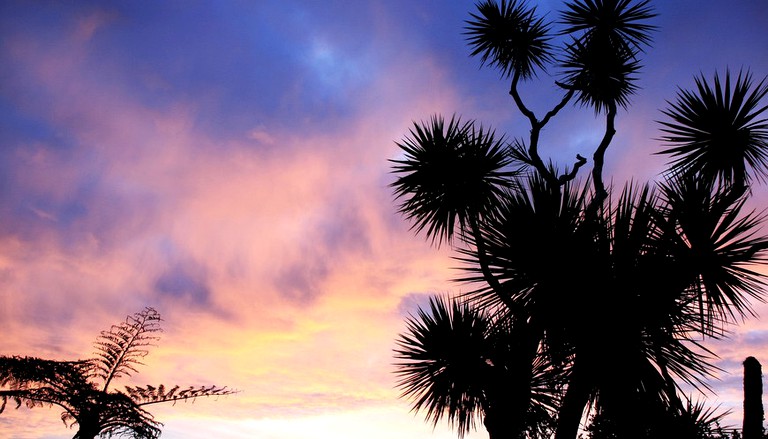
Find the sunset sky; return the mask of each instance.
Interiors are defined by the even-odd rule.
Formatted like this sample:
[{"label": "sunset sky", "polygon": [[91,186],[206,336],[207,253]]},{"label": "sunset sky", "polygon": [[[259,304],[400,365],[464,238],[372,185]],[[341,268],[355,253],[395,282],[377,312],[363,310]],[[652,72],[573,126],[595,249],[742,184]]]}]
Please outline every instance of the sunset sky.
[{"label": "sunset sky", "polygon": [[[444,424],[434,429],[398,398],[391,351],[405,317],[432,294],[459,293],[449,247],[438,250],[412,232],[393,201],[389,160],[398,156],[397,145],[413,123],[438,113],[476,119],[512,137],[527,135],[527,126],[507,94],[508,84],[469,55],[462,30],[475,2],[431,0],[251,1],[1,1],[0,9],[0,355],[25,355],[62,360],[91,357],[97,334],[148,305],[162,313],[164,333],[139,373],[121,384],[227,385],[242,392],[232,396],[154,408],[165,438],[353,439],[439,439],[456,437]],[[694,75],[750,69],[758,80],[768,75],[768,0],[671,0],[656,2],[654,44],[644,56],[638,91],[629,110],[618,114],[616,139],[608,151],[606,177],[616,185],[655,178],[665,165],[658,152],[660,111],[680,87],[692,88]],[[751,354],[768,367],[768,305],[754,304],[760,316],[736,327],[729,341],[707,344],[719,355],[720,379],[710,383],[717,394],[707,394],[710,404],[733,409],[732,423],[741,422],[741,361]],[[570,107],[543,132],[543,153],[565,165],[578,153],[590,157],[603,128],[592,112]],[[0,417],[0,438],[66,438],[75,434],[61,423],[58,409],[8,409]],[[545,111],[553,104],[554,77],[542,75],[522,89],[537,111]],[[554,20],[561,1],[538,1],[539,10]],[[768,206],[767,185],[755,186],[754,208]],[[469,438],[486,438],[482,429]]]}]

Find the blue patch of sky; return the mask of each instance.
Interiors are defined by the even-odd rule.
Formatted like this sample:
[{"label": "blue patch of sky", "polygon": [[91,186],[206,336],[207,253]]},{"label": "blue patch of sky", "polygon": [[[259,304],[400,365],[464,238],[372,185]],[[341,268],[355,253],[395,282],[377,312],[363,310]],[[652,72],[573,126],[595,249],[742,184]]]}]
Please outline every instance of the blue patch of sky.
[{"label": "blue patch of sky", "polygon": [[[105,59],[121,68],[120,82],[128,84],[145,105],[163,108],[180,102],[198,104],[198,123],[206,129],[214,132],[237,128],[242,119],[258,117],[260,110],[268,114],[276,109],[268,107],[279,100],[279,92],[290,78],[285,69],[270,56],[270,46],[278,42],[249,37],[230,25],[224,13],[210,3],[197,4],[193,7],[176,2],[163,2],[150,8],[134,3],[123,4],[119,19],[109,27],[104,36],[95,40],[98,49],[93,56],[93,64]],[[254,31],[261,29],[267,24],[256,19],[253,24]]]},{"label": "blue patch of sky", "polygon": [[[216,137],[241,136],[257,125],[299,129],[323,127],[332,130],[361,108],[362,96],[384,62],[393,62],[401,51],[432,57],[443,65],[449,80],[466,102],[454,111],[474,118],[473,112],[501,108],[487,123],[519,133],[517,125],[510,126],[510,121],[521,120],[506,92],[508,85],[495,70],[481,69],[478,58],[470,59],[463,28],[470,12],[475,10],[475,0],[456,2],[347,2],[298,2],[289,6],[282,2],[152,2],[51,4],[44,9],[26,2],[5,2],[1,8],[2,33],[24,32],[47,44],[71,31],[76,20],[98,10],[114,14],[114,20],[96,32],[92,41],[88,75],[96,80],[112,81],[128,88],[128,92],[149,107],[165,108],[181,101],[199,104],[196,123]],[[732,16],[724,17],[721,25],[736,28],[746,13],[758,8],[754,1],[739,3]],[[658,3],[662,27],[675,26],[674,16],[692,3],[678,7]],[[553,91],[552,78],[542,76],[542,81],[524,91],[533,100]],[[755,55],[751,47],[766,46],[766,32],[747,45],[744,36],[732,41],[745,41],[730,51]],[[539,10],[553,20],[557,18],[558,1],[537,2]],[[662,58],[648,58],[654,67],[641,75],[641,80],[666,68]],[[388,34],[375,35],[375,25],[383,13],[389,25]],[[669,45],[666,35],[649,50],[649,56]],[[708,51],[686,51],[687,55],[709,56]],[[705,14],[705,5],[689,12]],[[31,88],[23,91],[33,97],[38,92]],[[730,32],[724,35],[732,39],[739,32]],[[685,80],[698,72],[692,70]]]},{"label": "blue patch of sky", "polygon": [[54,43],[61,40],[61,34],[68,26],[72,17],[80,10],[89,8],[86,2],[73,3],[67,2],[46,2],[44,6],[40,3],[21,0],[5,0],[0,3],[0,35],[6,36],[20,34],[29,36],[34,35],[37,40],[46,43]]},{"label": "blue patch of sky", "polygon": [[376,32],[373,25],[373,13],[365,3],[342,2],[341,4],[307,4],[286,16],[283,24],[288,27],[293,38],[292,45],[285,48],[286,52],[279,53],[278,56],[287,57],[293,62],[293,78],[281,101],[282,119],[303,123],[309,128],[331,131],[346,123],[358,114],[365,100],[364,96],[383,60],[376,41]]},{"label": "blue patch of sky", "polygon": [[[25,241],[36,241],[43,230],[56,229],[62,239],[61,243],[66,247],[74,246],[82,242],[83,236],[77,229],[78,220],[85,218],[88,213],[88,207],[85,202],[72,198],[65,200],[56,200],[44,194],[25,194],[22,198],[16,193],[10,195],[0,206],[0,212],[4,218],[10,219],[0,223],[0,229],[4,233],[14,235]],[[14,190],[12,181],[10,191]]]},{"label": "blue patch of sky", "polygon": [[768,330],[752,330],[747,332],[744,336],[743,340],[747,345],[759,347],[764,346],[768,346]]},{"label": "blue patch of sky", "polygon": [[[0,2],[0,41],[8,41],[7,45],[0,45],[0,63],[3,67],[0,71],[0,155],[15,154],[18,147],[33,143],[50,149],[67,150],[75,146],[71,139],[67,138],[44,118],[34,114],[49,106],[50,94],[46,88],[28,83],[29,73],[16,63],[13,59],[14,42],[16,37],[25,40],[33,38],[40,47],[55,46],[61,39],[61,34],[65,31],[66,11],[52,5],[48,8],[33,7],[30,3]],[[0,169],[12,161],[5,156],[0,162]]]},{"label": "blue patch of sky", "polygon": [[[359,29],[337,35],[344,17],[315,17],[317,11],[306,5],[287,7],[281,3],[201,3],[191,7],[176,2],[155,4],[150,8],[134,3],[120,4],[117,19],[93,41],[92,66],[112,64],[120,82],[128,85],[132,93],[148,105],[163,108],[179,100],[199,104],[197,124],[216,136],[241,135],[257,124],[290,120],[294,123],[312,117],[337,114],[352,114],[355,109],[348,95],[348,89],[362,88],[371,77],[366,72],[372,65],[366,57],[369,35]],[[160,88],[153,86],[157,81],[165,85]],[[145,78],[155,78],[151,84]]]},{"label": "blue patch of sky", "polygon": [[88,215],[89,209],[83,200],[73,197],[63,201],[56,201],[44,196],[29,200],[29,206],[40,214],[46,214],[51,215],[58,227],[62,229],[70,229],[79,220],[84,218]]},{"label": "blue patch of sky", "polygon": [[431,314],[431,301],[435,298],[440,298],[448,303],[451,303],[452,298],[456,298],[456,294],[450,294],[446,292],[428,291],[422,292],[411,292],[402,297],[397,306],[397,311],[398,315],[404,318],[410,318],[418,316],[419,310],[421,310]]},{"label": "blue patch of sky", "polygon": [[209,301],[211,292],[205,280],[204,274],[201,268],[195,264],[186,264],[177,263],[161,274],[156,280],[154,285],[157,292],[164,296],[179,300],[187,301],[198,306],[206,305]]},{"label": "blue patch of sky", "polygon": [[6,159],[0,161],[0,169],[11,162],[12,156],[16,154],[18,148],[33,144],[37,147],[44,147],[51,150],[64,151],[71,151],[76,145],[74,139],[68,137],[60,130],[43,118],[28,114],[14,105],[13,101],[0,93],[0,151],[0,157],[7,155]]},{"label": "blue patch of sky", "polygon": [[693,76],[703,74],[710,79],[716,70],[722,73],[727,68],[738,71],[742,67],[756,67],[759,78],[768,73],[768,58],[762,55],[768,48],[768,36],[764,24],[768,17],[768,8],[763,0],[731,2],[725,10],[720,9],[721,5],[714,1],[695,2],[687,0],[676,2],[655,2],[659,16],[655,19],[659,27],[652,46],[648,51],[644,80],[641,84],[650,88],[663,90],[665,99],[672,99],[676,87],[690,88],[693,84]]},{"label": "blue patch of sky", "polygon": [[[89,214],[88,204],[97,190],[101,190],[100,164],[98,158],[89,153],[86,158],[74,146],[73,140],[64,136],[52,126],[40,120],[27,117],[0,104],[1,129],[0,142],[0,210],[4,218],[17,220],[3,222],[3,230],[32,240],[40,229],[54,227],[66,233],[67,239],[74,241],[83,237],[75,233],[80,220]],[[44,187],[32,191],[25,181],[26,172],[35,175],[48,175],[48,185],[57,186],[75,184],[73,192],[63,197],[48,192]],[[90,169],[78,175],[76,182],[59,182],[55,180],[58,168],[65,168],[74,163],[87,163]],[[27,157],[34,157],[38,148],[44,148],[46,159],[42,161],[26,160]]]},{"label": "blue patch of sky", "polygon": [[[79,175],[73,191],[65,197],[54,197],[44,191],[33,194],[26,194],[29,196],[23,203],[43,219],[53,219],[57,228],[64,232],[74,233],[80,229],[79,222],[93,214],[90,206],[97,194],[103,190],[101,177],[99,172],[85,171]],[[101,206],[102,210],[97,217],[107,214],[103,209],[111,206]],[[51,185],[58,185],[57,181],[51,181]],[[115,203],[114,209],[120,208],[119,204]],[[62,185],[67,185],[71,182],[61,182]],[[53,173],[51,178],[57,174]]]},{"label": "blue patch of sky", "polygon": [[172,302],[180,302],[194,306],[205,307],[210,311],[223,315],[228,314],[220,309],[212,309],[210,299],[213,292],[208,281],[208,271],[206,266],[193,258],[191,258],[181,243],[162,233],[151,237],[147,240],[148,250],[157,254],[160,260],[167,261],[167,266],[163,267],[155,278],[152,287],[157,294],[159,298],[168,300]]}]

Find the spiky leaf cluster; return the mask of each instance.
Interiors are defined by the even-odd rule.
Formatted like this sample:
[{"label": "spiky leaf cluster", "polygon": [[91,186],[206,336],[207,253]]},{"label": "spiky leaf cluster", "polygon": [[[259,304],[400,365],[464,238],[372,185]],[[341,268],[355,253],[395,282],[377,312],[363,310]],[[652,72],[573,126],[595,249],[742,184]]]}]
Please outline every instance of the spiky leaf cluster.
[{"label": "spiky leaf cluster", "polygon": [[708,180],[719,180],[723,185],[744,188],[753,178],[764,179],[768,173],[768,120],[764,115],[768,106],[760,103],[768,93],[766,78],[755,84],[750,72],[740,72],[734,82],[727,70],[724,83],[716,72],[712,84],[703,75],[695,78],[696,90],[679,89],[676,102],[669,103],[670,107],[662,112],[669,119],[661,122],[665,135],[660,138],[668,144],[660,153],[671,156],[670,169],[672,173],[694,173]]},{"label": "spiky leaf cluster", "polygon": [[660,185],[665,203],[661,210],[663,232],[670,242],[671,257],[680,262],[679,273],[689,273],[695,280],[690,291],[700,310],[699,320],[703,326],[702,333],[712,336],[722,332],[724,324],[736,322],[753,313],[750,304],[750,299],[761,299],[760,291],[765,286],[762,274],[753,270],[754,264],[764,261],[764,253],[768,246],[768,237],[757,233],[765,217],[752,212],[742,213],[747,198],[739,197],[740,191],[729,188],[717,190],[713,181],[699,178],[689,174],[676,177]]},{"label": "spiky leaf cluster", "polygon": [[[398,364],[404,395],[414,400],[414,410],[424,410],[434,423],[444,415],[462,431],[483,411],[484,398],[489,398],[482,379],[493,376],[491,365],[499,363],[498,356],[490,359],[486,327],[506,331],[503,325],[522,322],[542,331],[541,348],[535,359],[546,359],[566,376],[576,376],[589,388],[596,408],[614,409],[613,420],[625,415],[615,407],[663,406],[676,400],[678,388],[672,376],[698,388],[713,370],[706,351],[697,341],[702,337],[721,337],[727,324],[749,312],[748,298],[759,299],[765,278],[749,268],[766,256],[768,238],[757,235],[762,217],[742,212],[743,200],[717,191],[712,185],[693,179],[664,183],[657,194],[649,188],[629,186],[595,218],[585,214],[586,192],[565,185],[563,192],[555,190],[534,174],[508,194],[494,215],[480,222],[480,237],[485,247],[485,256],[478,254],[478,244],[460,250],[468,274],[457,280],[481,286],[488,275],[479,260],[484,257],[494,278],[501,284],[501,291],[485,285],[467,295],[473,307],[457,308],[431,304],[431,310],[408,320],[408,332],[400,338],[398,356],[411,361]],[[509,299],[516,308],[488,315],[489,310],[504,310]],[[484,319],[481,326],[461,313]],[[544,387],[551,391],[558,387],[550,380]],[[617,375],[613,368],[621,363],[623,374]],[[509,337],[526,337],[521,333],[506,332]],[[518,341],[515,355],[523,355]]]},{"label": "spiky leaf cluster", "polygon": [[[718,412],[715,408],[707,407],[703,401],[696,401],[688,400],[684,406],[678,407],[645,407],[645,416],[637,418],[631,434],[638,439],[677,438],[691,438],[728,439],[728,435],[723,436],[720,424],[729,412]],[[625,436],[620,428],[607,412],[599,411],[591,417],[589,425],[586,429],[586,439],[613,439]]]},{"label": "spiky leaf cluster", "polygon": [[484,389],[480,381],[487,374],[489,366],[484,355],[485,337],[488,330],[488,320],[481,314],[472,312],[468,305],[462,305],[455,301],[450,303],[439,297],[430,299],[429,312],[419,308],[417,316],[407,320],[408,331],[397,342],[399,347],[396,351],[396,357],[402,361],[398,365],[399,385],[403,390],[403,395],[414,400],[414,410],[426,410],[426,416],[436,424],[445,413],[451,424],[455,424],[461,436],[474,427],[482,409],[481,404]]},{"label": "spiky leaf cluster", "polygon": [[509,325],[495,321],[494,317],[466,301],[433,296],[430,300],[428,309],[419,308],[417,314],[407,319],[407,331],[398,338],[396,350],[398,385],[402,390],[402,396],[411,399],[415,411],[426,410],[426,417],[436,425],[445,416],[461,437],[473,429],[482,416],[486,423],[491,416],[502,422],[509,415],[504,410],[506,400],[521,378],[531,375],[533,402],[527,409],[528,414],[525,428],[532,432],[544,432],[552,423],[553,408],[556,404],[558,376],[543,358],[538,358],[532,374],[518,368],[516,345],[520,340]]},{"label": "spiky leaf cluster", "polygon": [[582,32],[585,40],[604,38],[611,40],[614,46],[626,51],[641,51],[644,46],[649,46],[651,42],[650,34],[656,29],[653,25],[648,24],[648,20],[656,15],[647,0],[636,2],[629,0],[577,0],[564,3],[566,8],[561,14],[561,20],[569,27],[563,32],[571,34]]},{"label": "spiky leaf cluster", "polygon": [[477,4],[477,13],[471,13],[472,20],[467,21],[466,33],[472,51],[470,56],[480,56],[481,64],[498,69],[505,78],[515,73],[525,80],[535,75],[537,69],[544,69],[547,64],[553,60],[549,32],[549,25],[536,16],[536,7],[529,8],[523,1],[514,0],[497,2],[490,0]]},{"label": "spiky leaf cluster", "polygon": [[506,152],[503,138],[497,139],[494,131],[476,127],[472,121],[463,122],[458,118],[451,118],[447,125],[442,117],[435,116],[425,123],[415,123],[408,136],[399,143],[405,158],[394,160],[393,172],[399,176],[392,185],[397,199],[402,199],[399,210],[414,221],[413,227],[417,233],[426,228],[426,235],[434,242],[450,241],[455,233],[455,226],[465,227],[471,219],[491,213],[508,185],[508,178],[516,173],[508,168],[512,161]]},{"label": "spiky leaf cluster", "polygon": [[561,21],[566,26],[562,33],[570,35],[573,41],[567,45],[564,58],[560,63],[563,68],[564,81],[567,86],[576,90],[578,102],[593,108],[598,112],[607,111],[613,108],[627,106],[629,97],[637,90],[636,75],[641,66],[637,56],[642,50],[642,46],[650,43],[650,34],[655,28],[646,22],[655,15],[646,1],[635,3],[629,0],[578,0],[566,3],[566,10],[561,15]]},{"label": "spiky leaf cluster", "polygon": [[[594,407],[640,407],[644,404],[667,404],[678,397],[672,376],[699,388],[712,371],[706,351],[698,342],[701,336],[720,337],[728,323],[748,311],[748,298],[759,299],[765,278],[748,268],[767,254],[768,238],[755,235],[762,218],[741,211],[742,203],[711,191],[694,196],[689,193],[708,188],[680,186],[694,183],[682,182],[672,191],[665,187],[658,196],[648,189],[627,187],[615,203],[607,206],[596,219],[584,214],[584,192],[551,190],[540,178],[532,177],[530,182],[511,194],[496,215],[481,224],[486,256],[477,254],[477,245],[461,251],[469,275],[458,280],[480,285],[488,277],[479,260],[483,256],[502,289],[496,290],[486,285],[468,294],[483,309],[505,308],[504,295],[516,305],[509,317],[541,329],[543,354],[559,361],[567,375],[591,389]],[[615,364],[621,364],[622,375],[615,374]],[[665,280],[661,285],[655,275]]]}]

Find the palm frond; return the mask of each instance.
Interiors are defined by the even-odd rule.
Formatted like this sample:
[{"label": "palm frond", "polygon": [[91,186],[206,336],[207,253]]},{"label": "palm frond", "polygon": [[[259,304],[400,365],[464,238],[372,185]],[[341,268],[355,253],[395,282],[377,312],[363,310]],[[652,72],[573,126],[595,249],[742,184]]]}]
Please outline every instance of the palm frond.
[{"label": "palm frond", "polygon": [[[484,243],[490,271],[501,283],[509,299],[532,312],[540,306],[561,304],[564,312],[569,306],[568,302],[576,299],[566,292],[574,290],[573,282],[582,277],[581,269],[592,251],[585,249],[583,245],[593,246],[592,238],[582,234],[583,214],[587,193],[567,183],[562,189],[552,187],[537,174],[533,174],[519,180],[515,189],[508,191],[503,204],[498,208],[496,214],[480,222],[480,233]],[[484,285],[484,275],[479,263],[476,246],[472,245],[468,248],[457,249],[461,256],[456,259],[463,263],[467,275],[457,278],[458,282]],[[493,308],[504,308],[503,302],[492,289],[482,286],[469,294],[479,305]],[[551,309],[544,317],[556,320],[563,316]]]},{"label": "palm frond", "polygon": [[577,91],[577,102],[593,108],[597,112],[604,112],[613,107],[628,107],[629,97],[637,91],[636,76],[641,67],[637,55],[641,52],[644,45],[650,44],[650,34],[656,27],[645,22],[655,16],[647,1],[642,1],[635,4],[630,0],[578,0],[566,3],[567,10],[561,13],[561,22],[566,26],[562,34],[571,34],[572,42],[566,46],[565,55],[560,64],[563,69],[563,83]]},{"label": "palm frond", "polygon": [[500,4],[493,0],[487,0],[477,5],[477,13],[471,13],[472,20],[468,20],[465,33],[472,51],[470,56],[480,56],[481,64],[496,68],[506,77],[516,73],[523,79],[527,79],[535,75],[536,69],[543,69],[553,59],[549,35],[550,25],[536,16],[536,8],[527,6],[524,1],[510,0],[501,0]]},{"label": "palm frond", "polygon": [[444,415],[462,436],[475,426],[477,417],[481,415],[484,396],[483,380],[490,366],[487,362],[485,335],[489,321],[483,313],[471,308],[469,304],[450,301],[440,297],[431,297],[428,311],[419,308],[417,315],[407,319],[407,331],[398,338],[395,356],[398,360],[396,373],[399,377],[398,385],[403,391],[401,397],[413,400],[413,411],[426,410],[426,418],[436,425]]},{"label": "palm frond", "polygon": [[456,224],[461,228],[465,227],[471,217],[488,215],[498,205],[504,189],[509,185],[508,178],[517,172],[508,168],[512,161],[506,152],[503,138],[497,139],[494,131],[475,126],[473,122],[463,122],[454,116],[447,125],[442,117],[435,116],[427,123],[415,123],[408,137],[398,144],[405,154],[405,159],[391,160],[394,164],[392,172],[399,176],[392,185],[397,200],[403,198],[398,210],[414,222],[412,227],[418,233],[426,228],[426,235],[439,245],[443,241],[451,242]]},{"label": "palm frond", "polygon": [[563,81],[567,86],[576,90],[577,102],[585,106],[591,107],[598,113],[607,111],[614,106],[625,108],[629,105],[629,97],[637,91],[636,80],[636,75],[641,68],[641,64],[636,58],[636,52],[618,48],[611,41],[603,39],[581,40],[575,39],[565,48],[565,56],[561,63],[563,70]]},{"label": "palm frond", "polygon": [[633,4],[633,0],[575,0],[566,3],[566,10],[561,13],[561,21],[566,27],[561,33],[566,34],[583,33],[586,40],[599,37],[606,37],[617,43],[622,50],[630,52],[641,49],[651,43],[651,34],[657,27],[646,22],[656,16],[648,0],[639,1]]},{"label": "palm frond", "polygon": [[38,385],[62,387],[71,383],[85,383],[84,373],[89,369],[88,361],[63,361],[47,360],[35,357],[17,356],[1,356],[0,361],[0,386],[7,386],[12,389],[27,388]]},{"label": "palm frond", "polygon": [[669,119],[659,122],[663,127],[661,140],[667,142],[668,146],[657,154],[670,155],[670,171],[675,174],[692,172],[698,174],[703,178],[717,180],[726,185],[746,186],[753,177],[763,181],[768,174],[768,119],[761,117],[768,108],[768,103],[760,105],[768,92],[767,77],[755,84],[750,72],[740,72],[733,84],[730,73],[726,71],[724,84],[717,72],[711,85],[703,76],[695,77],[696,91],[680,89],[675,102],[669,102],[669,108],[661,112]]},{"label": "palm frond", "polygon": [[734,189],[715,189],[713,181],[697,178],[691,174],[672,179],[660,186],[666,205],[664,213],[665,228],[668,237],[675,242],[672,255],[680,265],[679,270],[688,274],[690,281],[690,290],[699,309],[702,331],[706,334],[718,333],[721,324],[735,321],[753,313],[749,299],[765,300],[761,293],[767,278],[749,267],[764,261],[768,247],[768,237],[756,234],[765,217],[754,212],[742,214],[745,198],[736,196],[741,192]]}]

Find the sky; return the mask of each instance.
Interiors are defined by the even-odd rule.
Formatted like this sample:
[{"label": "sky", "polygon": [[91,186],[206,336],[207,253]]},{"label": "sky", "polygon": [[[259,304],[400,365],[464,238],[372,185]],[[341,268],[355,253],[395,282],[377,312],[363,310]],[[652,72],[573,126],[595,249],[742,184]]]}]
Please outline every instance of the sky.
[{"label": "sky", "polygon": [[[391,190],[391,161],[412,124],[438,114],[478,120],[511,138],[527,135],[527,126],[507,94],[508,83],[470,56],[462,30],[475,1],[402,0],[290,1],[2,1],[0,11],[0,355],[25,355],[61,360],[91,357],[97,334],[150,305],[162,314],[164,332],[137,375],[118,384],[221,385],[240,390],[235,395],[153,408],[165,438],[349,439],[354,438],[454,438],[447,425],[430,426],[398,396],[392,349],[406,317],[433,294],[460,294],[450,248],[434,248],[398,214]],[[768,3],[764,0],[656,0],[654,44],[643,56],[638,92],[617,119],[617,134],[606,156],[606,181],[653,180],[663,170],[664,160],[657,156],[660,112],[681,88],[691,89],[695,76],[749,69],[758,80],[768,75]],[[741,362],[749,354],[768,365],[768,305],[754,303],[757,316],[733,327],[728,341],[705,342],[719,357],[707,404],[733,410],[731,424],[741,423]],[[603,128],[592,112],[570,106],[542,133],[542,154],[567,166],[577,152],[590,157]],[[58,408],[8,409],[0,417],[0,438],[67,438],[75,433],[61,424]],[[543,74],[523,87],[522,93],[542,115],[553,103],[555,77]],[[766,184],[754,187],[753,209],[767,206]],[[555,19],[562,2],[539,1],[539,11]],[[488,437],[482,429],[469,435],[472,439]]]}]

